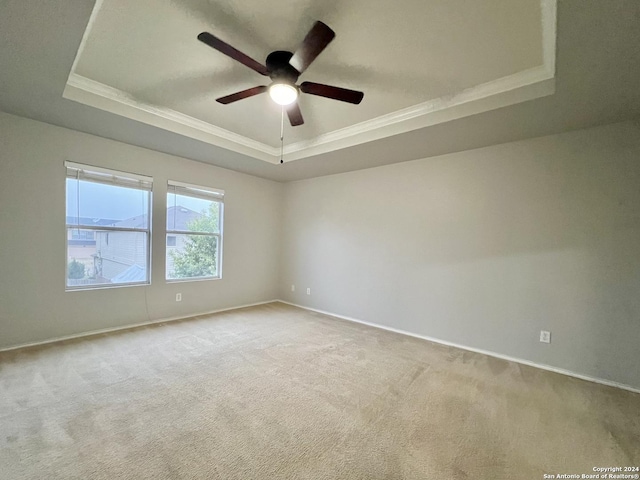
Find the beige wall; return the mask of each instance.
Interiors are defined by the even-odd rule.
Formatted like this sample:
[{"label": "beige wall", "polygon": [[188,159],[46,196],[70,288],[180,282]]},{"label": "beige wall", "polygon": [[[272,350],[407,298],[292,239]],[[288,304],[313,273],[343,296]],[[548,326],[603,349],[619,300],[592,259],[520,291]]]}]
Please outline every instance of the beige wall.
[{"label": "beige wall", "polygon": [[[0,113],[0,230],[1,234],[0,263],[0,348],[83,332],[208,311],[278,298],[278,247],[282,185],[274,182],[18,117]],[[65,160],[139,173],[154,176],[152,266],[152,285],[65,293]],[[165,237],[164,233],[166,184],[169,179],[219,188],[226,190],[225,204],[223,279],[167,284],[164,279]],[[182,292],[183,302],[175,303],[175,295]]]},{"label": "beige wall", "polygon": [[[439,339],[640,387],[640,124],[623,123],[361,171],[285,184],[281,290],[283,300]],[[541,329],[552,331],[551,345],[538,342]]]}]

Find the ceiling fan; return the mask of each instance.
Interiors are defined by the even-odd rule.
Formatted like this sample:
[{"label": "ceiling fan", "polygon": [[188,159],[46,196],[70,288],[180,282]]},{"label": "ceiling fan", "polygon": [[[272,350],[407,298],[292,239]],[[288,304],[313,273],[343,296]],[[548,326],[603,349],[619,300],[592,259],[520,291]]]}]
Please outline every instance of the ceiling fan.
[{"label": "ceiling fan", "polygon": [[296,83],[299,77],[335,37],[335,32],[324,23],[317,21],[308,33],[295,53],[284,51],[273,51],[266,57],[266,67],[210,33],[206,32],[200,33],[197,38],[202,42],[250,68],[260,74],[271,78],[272,82],[269,86],[261,85],[216,99],[219,103],[228,104],[263,93],[268,91],[273,100],[286,108],[289,120],[292,126],[298,126],[304,123],[301,111],[296,101],[300,92],[324,97],[354,104],[359,104],[365,96],[363,92],[328,85],[305,81],[298,85]]}]

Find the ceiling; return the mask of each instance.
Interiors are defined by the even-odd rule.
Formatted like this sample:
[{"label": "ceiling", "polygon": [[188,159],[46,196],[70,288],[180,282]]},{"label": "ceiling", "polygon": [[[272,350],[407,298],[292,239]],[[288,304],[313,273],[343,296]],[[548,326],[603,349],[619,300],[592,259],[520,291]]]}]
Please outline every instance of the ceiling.
[{"label": "ceiling", "polygon": [[[640,116],[640,56],[640,3],[635,0],[557,0],[519,0],[402,0],[394,3],[381,0],[324,1],[150,0],[105,0],[95,3],[90,0],[4,0],[0,6],[0,110],[279,181],[287,181],[381,165],[634,118]],[[322,20],[336,30],[336,38],[300,79],[364,90],[365,98],[359,107],[305,94],[299,99],[306,125],[285,130],[285,164],[279,166],[280,112],[266,94],[224,106],[214,101],[217,97],[263,83],[264,78],[196,40],[199,32],[208,30],[261,62],[271,50],[283,49],[294,51],[315,20]]]},{"label": "ceiling", "polygon": [[337,37],[303,75],[301,79],[365,90],[365,100],[358,106],[303,94],[298,102],[308,120],[304,125],[286,130],[287,144],[316,139],[320,135],[342,129],[543,65],[541,10],[539,0],[445,0],[404,0],[394,3],[383,0],[352,0],[341,6],[311,0],[231,1],[224,3],[205,0],[101,0],[96,6],[73,72],[75,85],[90,91],[97,83],[117,90],[117,95],[148,106],[170,110],[276,149],[280,146],[281,109],[266,94],[229,105],[217,104],[216,98],[266,82],[259,74],[196,40],[198,32],[209,31],[262,62],[271,51],[284,49],[294,52],[316,19],[320,19],[337,31]]}]

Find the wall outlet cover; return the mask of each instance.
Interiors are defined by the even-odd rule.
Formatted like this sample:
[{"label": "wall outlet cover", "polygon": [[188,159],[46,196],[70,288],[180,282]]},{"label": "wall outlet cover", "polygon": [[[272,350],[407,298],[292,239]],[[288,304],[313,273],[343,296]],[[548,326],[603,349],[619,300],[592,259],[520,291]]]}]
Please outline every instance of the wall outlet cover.
[{"label": "wall outlet cover", "polygon": [[550,343],[551,341],[551,332],[542,330],[540,333],[540,342],[546,343]]}]

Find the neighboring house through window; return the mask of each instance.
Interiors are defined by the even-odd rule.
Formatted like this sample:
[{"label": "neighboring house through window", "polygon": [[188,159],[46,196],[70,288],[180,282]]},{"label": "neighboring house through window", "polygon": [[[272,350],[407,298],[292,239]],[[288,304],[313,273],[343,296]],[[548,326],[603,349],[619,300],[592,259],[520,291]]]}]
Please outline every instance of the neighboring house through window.
[{"label": "neighboring house through window", "polygon": [[167,203],[166,280],[211,279],[221,277],[223,207],[224,191],[211,188],[170,181],[168,185]]},{"label": "neighboring house through window", "polygon": [[150,213],[152,181],[149,177],[67,162],[66,200],[67,256],[67,289],[80,289],[120,285],[145,284],[151,283],[149,273]]}]

